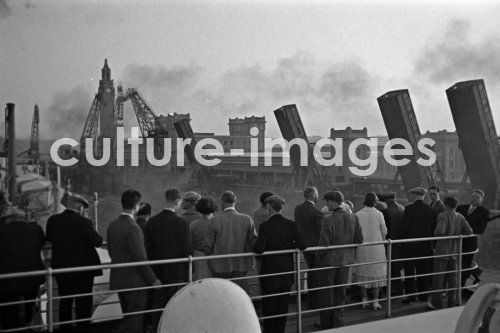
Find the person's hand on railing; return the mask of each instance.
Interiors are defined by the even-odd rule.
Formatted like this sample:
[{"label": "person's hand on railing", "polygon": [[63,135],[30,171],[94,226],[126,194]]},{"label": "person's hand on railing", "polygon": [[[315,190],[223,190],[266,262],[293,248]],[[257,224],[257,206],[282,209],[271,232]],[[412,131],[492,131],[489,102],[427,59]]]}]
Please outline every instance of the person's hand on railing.
[{"label": "person's hand on railing", "polygon": [[162,284],[160,280],[158,279],[156,279],[152,285],[153,286],[157,287],[155,286],[161,286]]}]

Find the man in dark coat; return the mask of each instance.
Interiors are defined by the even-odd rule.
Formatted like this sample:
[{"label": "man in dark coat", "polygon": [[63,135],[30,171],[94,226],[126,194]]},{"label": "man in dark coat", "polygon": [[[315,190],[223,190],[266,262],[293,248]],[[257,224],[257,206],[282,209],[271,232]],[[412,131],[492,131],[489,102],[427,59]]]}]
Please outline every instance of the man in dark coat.
[{"label": "man in dark coat", "polygon": [[[304,203],[300,204],[295,207],[294,216],[299,231],[307,246],[308,247],[314,247],[318,245],[321,230],[321,226],[323,219],[323,214],[320,209],[315,206],[318,201],[318,190],[314,187],[306,187],[304,190]],[[316,256],[314,252],[305,252],[303,255],[309,269],[312,269],[316,268]],[[307,282],[308,288],[316,288],[315,279],[316,272],[311,271],[307,273]],[[317,292],[308,292],[308,302],[310,307],[315,309]]]},{"label": "man in dark coat", "polygon": [[[413,196],[414,201],[411,205],[406,206],[398,232],[398,239],[405,239],[433,237],[436,224],[437,213],[433,209],[423,201],[426,192],[425,188],[417,187],[409,191]],[[433,252],[433,241],[425,241],[423,242],[412,242],[403,244],[403,254],[405,258],[432,256]],[[404,261],[405,276],[411,276],[419,274],[427,274],[432,272],[432,258],[415,260]],[[431,290],[431,279],[427,276],[416,278],[416,283],[414,277],[405,278],[405,290],[406,294],[416,293],[418,288],[418,292],[427,292]],[[403,301],[406,303],[418,300],[415,296],[410,296]],[[427,295],[423,294],[417,298],[422,301],[427,301]]]},{"label": "man in dark coat", "polygon": [[[397,232],[395,231],[399,228],[404,212],[405,208],[396,201],[396,192],[388,192],[381,194],[381,200],[387,203],[387,213],[389,218],[386,222],[388,232],[386,238],[391,240],[396,239]],[[401,277],[401,271],[403,268],[403,263],[397,261],[391,263],[391,278],[393,278],[391,285],[392,295],[403,295],[403,289]],[[403,258],[402,249],[401,244],[392,244],[392,259],[399,259]]]},{"label": "man in dark coat", "polygon": [[[100,260],[95,248],[102,245],[102,238],[95,230],[90,220],[82,216],[89,205],[86,199],[76,194],[66,193],[63,200],[66,210],[49,218],[47,223],[46,232],[47,239],[52,245],[52,251],[51,268],[62,268],[88,266],[100,265]],[[59,296],[91,293],[93,289],[94,277],[102,274],[101,269],[81,272],[61,274],[55,276],[57,283]],[[59,303],[59,322],[72,320],[73,301],[75,304],[76,319],[91,318],[92,296],[62,298]],[[89,329],[90,320],[75,324],[79,331],[85,331]],[[71,330],[71,324],[65,324],[60,327],[66,332]]]},{"label": "man in dark coat", "polygon": [[[108,251],[113,264],[118,264],[134,262],[142,262],[147,261],[143,232],[139,226],[134,220],[134,216],[138,210],[141,197],[140,192],[133,190],[128,190],[123,192],[121,197],[122,213],[118,218],[110,223],[107,230]],[[147,309],[147,304],[148,290],[143,290],[121,291],[119,290],[145,287],[153,285],[158,287],[161,283],[156,277],[150,266],[146,265],[132,267],[116,268],[111,269],[110,278],[110,290],[117,290],[121,307],[124,314],[135,312],[143,311]],[[138,333],[143,332],[143,314],[125,316],[115,331],[122,332]]]},{"label": "man in dark coat", "polygon": [[[478,189],[474,189],[471,195],[471,200],[470,204],[459,205],[457,208],[457,212],[463,215],[473,230],[473,234],[482,235],[484,232],[488,222],[490,213],[488,209],[482,205],[484,198],[484,191]],[[462,248],[463,252],[472,252],[478,249],[478,238],[467,238],[463,240],[463,246]],[[474,283],[478,283],[480,279],[479,279],[482,269],[478,267],[478,269],[465,271],[462,274],[462,286],[465,286],[467,280],[472,274],[474,278]],[[474,254],[470,254],[466,255],[463,255],[462,262],[463,269],[472,267],[474,260]]]},{"label": "man in dark coat", "polygon": [[[180,193],[177,189],[170,189],[166,191],[166,206],[164,210],[158,214],[150,218],[147,225],[145,236],[147,253],[149,260],[159,260],[181,258],[187,258],[191,253],[191,242],[189,226],[188,222],[177,215],[176,212],[180,208],[182,201],[182,197]],[[159,265],[154,265],[151,267],[162,284],[170,284],[188,282],[188,263],[175,263],[177,264]],[[166,287],[159,289],[155,292],[153,304],[153,308],[163,308],[174,294],[182,287],[177,286],[175,287]],[[161,313],[155,313],[153,328],[158,324]]]},{"label": "man in dark coat", "polygon": [[[40,253],[45,243],[45,236],[42,228],[35,223],[27,223],[24,212],[8,205],[0,217],[4,221],[4,225],[0,226],[0,274],[5,274],[21,272],[45,270],[41,259]],[[30,277],[0,280],[0,303],[13,302],[18,301],[19,297],[23,297],[25,301],[37,299],[40,286],[46,278],[44,274]],[[32,324],[35,302],[29,302],[24,304],[24,320],[21,322],[21,304],[0,307],[0,327],[4,329],[12,329],[27,326]]]},{"label": "man in dark coat", "polygon": [[[274,251],[298,248],[303,251],[306,247],[306,245],[297,229],[296,223],[282,216],[281,211],[284,203],[284,199],[277,195],[273,195],[265,199],[269,214],[268,220],[262,223],[257,241],[254,247],[254,251],[259,254],[268,251]],[[293,254],[281,254],[283,255],[262,256],[260,275],[294,271],[294,265]],[[295,280],[293,273],[290,274],[259,278],[263,294],[264,295],[289,292]],[[289,295],[281,295],[283,296],[270,297],[262,299],[262,308],[263,316],[270,316],[288,313]],[[264,319],[264,333],[277,333],[285,331],[287,316],[277,318]]]}]

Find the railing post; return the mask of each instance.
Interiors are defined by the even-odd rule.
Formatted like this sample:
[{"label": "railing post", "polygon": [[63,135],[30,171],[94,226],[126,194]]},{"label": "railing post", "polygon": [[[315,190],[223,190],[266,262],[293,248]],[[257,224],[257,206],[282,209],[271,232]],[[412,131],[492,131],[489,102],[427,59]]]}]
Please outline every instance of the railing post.
[{"label": "railing post", "polygon": [[302,332],[302,312],[301,307],[302,309],[301,294],[301,279],[300,272],[301,274],[300,263],[300,251],[298,248],[295,254],[296,254],[296,273],[297,305],[297,332],[300,333]]},{"label": "railing post", "polygon": [[53,282],[52,278],[53,276],[52,272],[52,268],[49,267],[47,270],[47,306],[47,322],[48,330],[49,332],[53,332],[54,327],[53,320]]},{"label": "railing post", "polygon": [[387,245],[388,243],[387,250],[387,279],[386,296],[387,300],[386,317],[389,318],[391,317],[391,302],[392,284],[391,286],[392,278],[391,280],[392,272],[392,241],[393,240],[389,239]]},{"label": "railing post", "polygon": [[460,235],[459,240],[459,253],[457,265],[458,265],[457,287],[457,301],[459,306],[463,305],[462,304],[462,285],[461,287],[462,281],[462,257],[463,253],[462,249],[463,241],[463,235]]},{"label": "railing post", "polygon": [[188,266],[188,281],[189,283],[193,282],[193,258],[190,254],[188,258],[189,259]]}]

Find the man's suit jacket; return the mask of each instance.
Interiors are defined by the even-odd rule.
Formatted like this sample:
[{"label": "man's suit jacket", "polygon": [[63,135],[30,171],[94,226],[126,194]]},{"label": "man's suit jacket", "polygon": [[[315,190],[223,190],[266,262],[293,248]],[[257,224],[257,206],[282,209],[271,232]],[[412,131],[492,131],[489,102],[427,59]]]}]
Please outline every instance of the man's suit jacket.
[{"label": "man's suit jacket", "polygon": [[[257,238],[257,236],[253,221],[250,216],[238,212],[234,209],[228,209],[223,212],[215,216],[209,223],[203,247],[205,254],[210,255],[243,253],[252,251],[254,245]],[[250,256],[245,258],[217,259],[208,261],[209,268],[216,273],[245,272],[251,270],[253,266],[253,261]]]},{"label": "man's suit jacket", "polygon": [[140,226],[142,231],[143,231],[144,234],[145,232],[146,226],[148,222],[149,221],[141,217],[136,217],[136,223]]},{"label": "man's suit jacket", "polygon": [[[77,212],[67,209],[61,213],[52,216],[48,219],[46,229],[46,235],[47,239],[52,245],[52,255],[51,264],[52,268],[59,268],[100,265],[100,260],[95,248],[102,245],[102,238],[94,229],[90,220],[78,214]],[[90,274],[93,276],[102,275],[102,270],[95,270],[88,272],[82,272],[67,274],[64,276],[77,278],[82,275],[86,275]]]},{"label": "man's suit jacket", "polygon": [[[145,248],[143,232],[139,225],[128,215],[122,214],[115,220],[110,223],[107,230],[108,251],[113,264],[148,261]],[[110,278],[110,287],[112,290],[142,287],[151,285],[156,281],[156,277],[148,264],[144,266],[117,268],[111,269]]]},{"label": "man's suit jacket", "polygon": [[[14,221],[0,227],[0,274],[41,270],[45,269],[41,259],[41,251],[46,241],[42,227],[35,223],[29,223],[22,221]],[[23,281],[42,283],[46,276],[42,275],[23,279]],[[21,279],[18,278],[11,282],[21,282]],[[3,279],[0,285],[6,283]]]},{"label": "man's suit jacket", "polygon": [[[284,217],[280,213],[272,216],[261,224],[260,228],[260,232],[253,250],[258,254],[269,251],[274,251],[292,249],[296,249],[305,250],[307,246],[299,233],[295,222]],[[267,274],[294,271],[294,265],[293,254],[282,254],[280,255],[265,256],[261,257],[261,269],[260,274]],[[281,275],[273,277],[267,277],[261,278],[261,284],[265,290],[275,290],[283,287],[290,288],[295,280],[293,273],[288,275]]]},{"label": "man's suit jacket", "polygon": [[[475,208],[471,214],[468,214],[469,204],[464,204],[457,207],[456,211],[464,216],[472,229],[473,233],[479,235],[483,234],[487,225],[489,219],[490,211],[485,207],[480,205]],[[463,245],[464,251],[468,252],[476,250],[478,247],[478,242],[477,238],[467,238],[463,240],[464,247]]]},{"label": "man's suit jacket", "polygon": [[298,229],[308,247],[313,247],[318,245],[321,230],[321,226],[323,219],[323,215],[320,209],[317,208],[313,203],[309,201],[305,201],[305,202],[295,207],[294,216],[295,221],[297,224]]},{"label": "man's suit jacket", "polygon": [[[336,245],[359,244],[363,243],[363,235],[358,216],[352,213],[346,212],[341,207],[331,212],[333,213],[325,219],[322,224],[320,239],[317,245],[326,247]],[[317,257],[319,266],[343,266],[354,263],[356,248],[344,248],[346,249],[324,250],[317,251]]]},{"label": "man's suit jacket", "polygon": [[[437,212],[422,200],[416,200],[415,202],[407,206],[406,206],[400,226],[398,229],[398,239],[403,239],[422,238],[433,237],[437,221]],[[433,245],[433,241],[426,241],[422,242],[412,242],[403,244],[403,248],[421,250],[432,250]]]},{"label": "man's suit jacket", "polygon": [[396,239],[398,235],[398,228],[399,228],[404,214],[405,208],[394,200],[387,202],[388,209],[387,207],[387,212],[390,217],[390,223],[387,224],[388,233],[386,239]]},{"label": "man's suit jacket", "polygon": [[483,234],[487,225],[489,218],[490,213],[488,209],[481,205],[476,207],[471,214],[468,214],[469,204],[464,204],[457,207],[456,211],[464,216],[468,222],[472,229],[474,234]]},{"label": "man's suit jacket", "polygon": [[[145,236],[147,253],[149,260],[158,260],[180,258],[187,258],[191,253],[191,240],[190,236],[189,223],[177,215],[172,211],[166,209],[158,214],[150,218],[146,227],[146,232]],[[175,263],[177,264],[159,265],[153,265],[152,268],[162,283],[187,281],[188,275],[188,263]]]}]

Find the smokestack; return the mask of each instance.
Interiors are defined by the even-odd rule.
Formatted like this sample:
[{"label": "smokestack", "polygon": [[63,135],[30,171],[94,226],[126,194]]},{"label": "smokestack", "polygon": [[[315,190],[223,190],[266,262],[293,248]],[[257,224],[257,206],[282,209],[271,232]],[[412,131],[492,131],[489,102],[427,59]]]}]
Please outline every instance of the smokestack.
[{"label": "smokestack", "polygon": [[15,107],[15,103],[7,103],[5,112],[6,139],[8,140],[8,151],[7,155],[8,161],[8,178],[9,200],[12,204],[16,204],[16,162],[15,139],[15,112],[14,114]]}]

